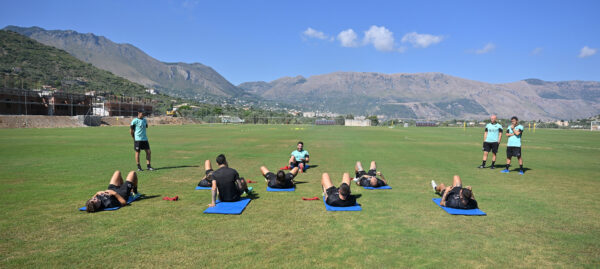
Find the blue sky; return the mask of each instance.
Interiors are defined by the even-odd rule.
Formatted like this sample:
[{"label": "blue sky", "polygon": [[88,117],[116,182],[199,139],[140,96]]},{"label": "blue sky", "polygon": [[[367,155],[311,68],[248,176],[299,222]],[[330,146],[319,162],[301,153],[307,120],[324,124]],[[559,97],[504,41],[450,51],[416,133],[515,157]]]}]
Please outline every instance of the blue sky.
[{"label": "blue sky", "polygon": [[470,79],[495,83],[510,82],[528,78],[539,78],[545,80],[600,80],[600,1],[321,1],[42,1],[4,1],[0,13],[0,25],[37,26],[47,29],[68,29],[105,36],[115,42],[133,44],[159,60],[170,62],[198,62],[211,66],[234,84],[249,81],[270,81],[283,76],[308,76],[338,71],[399,73],[438,72]]}]

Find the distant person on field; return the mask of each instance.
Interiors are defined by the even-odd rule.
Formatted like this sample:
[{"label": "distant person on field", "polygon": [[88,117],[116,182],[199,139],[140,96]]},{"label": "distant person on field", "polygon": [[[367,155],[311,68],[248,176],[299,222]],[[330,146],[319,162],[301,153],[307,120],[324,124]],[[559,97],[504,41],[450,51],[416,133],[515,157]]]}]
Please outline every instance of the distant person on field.
[{"label": "distant person on field", "polygon": [[473,194],[471,186],[467,186],[466,188],[462,188],[462,182],[459,176],[455,174],[453,181],[453,186],[446,186],[442,183],[438,186],[432,179],[431,184],[433,189],[435,193],[443,197],[441,199],[440,205],[447,207],[459,209],[473,209],[478,208],[477,202]]},{"label": "distant person on field", "polygon": [[297,143],[297,149],[292,152],[291,155],[289,162],[289,168],[292,169],[295,167],[299,167],[299,168],[302,172],[306,171],[307,167],[308,167],[307,163],[309,162],[309,155],[308,151],[304,150],[302,141],[301,141]]},{"label": "distant person on field", "polygon": [[356,198],[353,194],[352,196],[350,187],[351,181],[350,175],[347,173],[343,174],[342,182],[339,188],[336,188],[332,183],[331,179],[327,173],[322,173],[322,187],[324,192],[325,202],[329,205],[337,207],[343,207],[354,206],[356,203]]},{"label": "distant person on field", "polygon": [[151,171],[154,170],[151,166],[151,153],[150,148],[146,134],[146,129],[148,128],[148,124],[144,116],[143,112],[139,111],[137,118],[133,119],[130,125],[130,133],[134,141],[135,158],[136,160],[138,171],[143,171],[142,167],[141,169],[139,154],[140,156],[140,150],[145,150],[146,154],[147,169]]},{"label": "distant person on field", "polygon": [[287,174],[282,170],[280,170],[275,174],[269,171],[264,165],[260,167],[261,172],[265,179],[269,187],[281,189],[292,188],[295,186],[294,178],[297,174],[299,170],[298,166],[294,168]]},{"label": "distant person on field", "polygon": [[511,119],[511,125],[507,126],[506,136],[508,137],[507,146],[507,151],[506,149],[507,154],[506,169],[501,171],[504,173],[508,173],[510,172],[509,168],[511,163],[511,158],[514,156],[518,158],[519,163],[520,167],[519,174],[524,175],[523,164],[521,149],[521,140],[522,134],[524,129],[522,125],[520,125],[517,117],[513,116]]},{"label": "distant person on field", "polygon": [[[357,185],[365,187],[372,187],[376,188],[377,187],[386,186],[387,182],[385,178],[381,172],[376,172],[376,165],[375,160],[371,162],[369,171],[365,172],[360,161],[357,161],[355,168],[355,176],[354,181]],[[379,176],[380,178],[376,177]]]},{"label": "distant person on field", "polygon": [[486,125],[484,133],[483,152],[483,159],[482,164],[477,168],[485,168],[486,162],[490,151],[493,153],[491,166],[490,167],[491,169],[495,169],[496,156],[498,149],[500,141],[501,143],[502,133],[503,130],[501,124],[497,123],[497,119],[496,115],[490,115],[491,122]]},{"label": "distant person on field", "polygon": [[212,176],[213,172],[214,172],[212,168],[211,163],[209,160],[205,160],[205,175],[200,181],[198,184],[198,186],[203,187],[212,187],[212,180],[213,180]]},{"label": "distant person on field", "polygon": [[[241,200],[241,195],[245,192],[250,194],[251,190],[248,189],[247,184],[244,178],[240,178],[238,172],[234,169],[228,167],[228,163],[224,155],[220,154],[216,159],[217,164],[219,165],[219,169],[218,169],[212,173],[212,189],[211,194],[212,200],[208,207],[214,207],[216,204],[217,193],[221,202],[233,202]],[[208,170],[213,170],[210,166],[210,162],[208,162]]]},{"label": "distant person on field", "polygon": [[136,172],[132,171],[128,174],[126,181],[124,183],[120,171],[115,171],[109,183],[107,190],[98,192],[90,199],[86,203],[86,211],[91,213],[107,208],[118,207],[125,206],[130,195],[138,195],[138,180]]}]

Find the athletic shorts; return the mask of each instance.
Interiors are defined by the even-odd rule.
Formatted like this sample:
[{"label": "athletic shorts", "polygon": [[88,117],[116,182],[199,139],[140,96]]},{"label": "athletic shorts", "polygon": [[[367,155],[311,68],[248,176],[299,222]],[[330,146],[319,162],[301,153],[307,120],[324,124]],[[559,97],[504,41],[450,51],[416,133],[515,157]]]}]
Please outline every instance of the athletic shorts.
[{"label": "athletic shorts", "polygon": [[483,145],[483,151],[486,152],[493,152],[495,155],[498,151],[499,143],[497,142],[484,142]]},{"label": "athletic shorts", "polygon": [[208,175],[214,171],[213,169],[209,169],[205,171],[205,174],[208,178]]},{"label": "athletic shorts", "polygon": [[134,141],[134,149],[137,153],[138,152],[141,150],[150,150],[150,147],[148,141]]},{"label": "athletic shorts", "polygon": [[376,176],[376,170],[374,169],[372,169],[367,172],[363,171],[357,171],[355,175],[356,175],[356,178],[359,178],[363,176]]},{"label": "athletic shorts", "polygon": [[507,158],[516,157],[521,157],[521,147],[507,147],[506,154],[507,152]]},{"label": "athletic shorts", "polygon": [[288,168],[292,169],[296,167],[299,167],[300,164],[304,164],[305,168],[306,166],[306,165],[305,161],[295,161],[297,162],[292,162],[290,163],[290,167]]},{"label": "athletic shorts", "polygon": [[273,172],[269,172],[264,175],[264,176],[268,181],[275,180],[276,180],[276,176]]},{"label": "athletic shorts", "polygon": [[114,191],[126,200],[127,200],[133,188],[133,183],[128,181],[127,181],[122,184],[123,185],[117,186],[113,184],[109,184],[107,189],[109,190],[113,190]]},{"label": "athletic shorts", "polygon": [[327,189],[326,188],[326,193],[328,197],[333,195],[337,195],[338,193],[338,188],[337,188],[334,186],[331,187]]},{"label": "athletic shorts", "polygon": [[[460,191],[460,190],[462,187],[462,185],[457,185],[459,186],[453,186],[449,194],[450,195],[453,191],[457,192],[455,191]],[[443,196],[445,192],[445,189],[441,191],[440,196]]]}]

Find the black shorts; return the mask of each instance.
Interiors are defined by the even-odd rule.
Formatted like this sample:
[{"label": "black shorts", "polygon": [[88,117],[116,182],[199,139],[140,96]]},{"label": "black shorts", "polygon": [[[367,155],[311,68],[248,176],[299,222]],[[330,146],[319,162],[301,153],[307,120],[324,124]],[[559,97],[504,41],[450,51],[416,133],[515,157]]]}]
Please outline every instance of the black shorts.
[{"label": "black shorts", "polygon": [[497,142],[484,142],[483,145],[483,151],[486,152],[493,152],[495,155],[498,151],[499,143]]},{"label": "black shorts", "polygon": [[376,170],[374,169],[372,169],[367,172],[363,171],[357,171],[355,175],[356,178],[359,178],[363,176],[376,176]]},{"label": "black shorts", "polygon": [[134,149],[137,153],[138,152],[141,150],[150,150],[150,147],[148,141],[134,141]]},{"label": "black shorts", "polygon": [[338,193],[338,188],[337,188],[334,186],[331,187],[327,189],[326,188],[326,193],[328,197],[333,195],[337,195]]},{"label": "black shorts", "polygon": [[521,151],[521,147],[507,147],[506,154],[507,152],[507,158],[516,157],[520,157],[522,156]]},{"label": "black shorts", "polygon": [[107,189],[115,191],[118,194],[124,199],[127,200],[133,188],[133,183],[128,181],[127,181],[122,184],[123,185],[117,186],[113,184],[109,184]]},{"label": "black shorts", "polygon": [[275,180],[276,180],[276,176],[273,172],[269,172],[267,173],[266,173],[264,177],[270,182],[270,181]]}]

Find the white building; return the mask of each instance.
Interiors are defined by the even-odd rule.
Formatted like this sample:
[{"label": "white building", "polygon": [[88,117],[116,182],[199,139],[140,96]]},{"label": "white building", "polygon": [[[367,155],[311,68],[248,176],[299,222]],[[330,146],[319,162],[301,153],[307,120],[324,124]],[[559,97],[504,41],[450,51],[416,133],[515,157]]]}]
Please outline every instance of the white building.
[{"label": "white building", "polygon": [[359,127],[371,126],[371,120],[359,120],[353,119],[355,120],[350,119],[346,119],[345,122],[345,126],[361,126]]},{"label": "white building", "polygon": [[314,112],[303,112],[303,117],[310,118],[312,118],[316,116],[316,113]]}]

